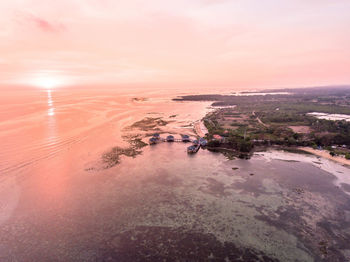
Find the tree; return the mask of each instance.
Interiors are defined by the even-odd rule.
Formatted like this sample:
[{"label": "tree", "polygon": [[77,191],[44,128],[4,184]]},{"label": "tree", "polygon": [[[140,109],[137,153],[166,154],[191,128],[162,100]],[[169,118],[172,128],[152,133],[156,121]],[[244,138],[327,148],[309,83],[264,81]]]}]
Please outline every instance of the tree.
[{"label": "tree", "polygon": [[239,150],[242,152],[250,152],[252,150],[253,146],[253,145],[250,141],[242,140],[239,143]]},{"label": "tree", "polygon": [[345,158],[348,160],[350,160],[350,153],[346,153]]},{"label": "tree", "polygon": [[334,153],[336,152],[331,151],[330,154],[333,158],[336,154]]},{"label": "tree", "polygon": [[220,146],[220,142],[217,140],[211,140],[208,142],[208,146],[211,147],[219,147]]},{"label": "tree", "polygon": [[301,137],[300,136],[298,133],[294,133],[293,136],[294,139],[297,140]]}]

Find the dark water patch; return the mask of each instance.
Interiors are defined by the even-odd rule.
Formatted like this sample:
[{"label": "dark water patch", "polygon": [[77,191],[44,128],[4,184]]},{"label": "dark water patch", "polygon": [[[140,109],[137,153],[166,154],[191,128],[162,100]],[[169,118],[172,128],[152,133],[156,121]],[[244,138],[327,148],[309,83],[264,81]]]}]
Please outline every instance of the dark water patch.
[{"label": "dark water patch", "polygon": [[[303,244],[298,247],[304,250],[313,256],[316,261],[347,261],[341,250],[348,249],[348,243],[350,243],[350,236],[347,232],[350,228],[350,222],[346,220],[348,211],[342,209],[349,206],[343,205],[340,207],[336,205],[333,208],[334,215],[332,216],[323,217],[322,209],[322,203],[313,202],[309,203],[307,199],[300,198],[296,200],[294,197],[294,202],[291,202],[287,205],[279,207],[275,212],[266,212],[263,207],[257,208],[261,215],[255,216],[255,218],[279,229],[283,229],[289,233],[294,235],[298,238],[298,242]],[[318,243],[322,240],[322,246]],[[318,199],[322,202],[322,197]],[[320,215],[323,219],[319,220]]]},{"label": "dark water patch", "polygon": [[229,193],[225,192],[226,187],[225,184],[213,178],[207,178],[206,180],[207,182],[205,186],[204,185],[199,187],[199,191],[200,189],[202,192],[211,194],[218,197],[223,197],[229,195]]},{"label": "dark water patch", "polygon": [[[298,247],[308,253],[317,261],[347,261],[341,250],[349,249],[348,243],[350,243],[349,232],[350,197],[342,190],[338,187],[334,185],[335,176],[316,167],[307,163],[301,162],[294,162],[273,160],[270,162],[261,163],[259,159],[253,158],[250,165],[245,163],[236,174],[243,178],[243,180],[236,181],[229,187],[238,190],[242,194],[252,195],[257,198],[268,198],[272,197],[281,199],[283,204],[275,210],[268,207],[268,202],[263,205],[250,205],[247,203],[244,205],[255,209],[260,215],[255,216],[256,219],[262,221],[279,230],[283,230],[297,237],[298,241]],[[320,246],[319,242],[324,239],[328,244]],[[249,176],[252,170],[253,172],[260,175]],[[348,189],[347,184],[344,189]]]},{"label": "dark water patch", "polygon": [[[341,194],[339,194],[341,190],[333,183],[337,177],[325,171],[321,170],[317,167],[304,162],[290,162],[274,160],[268,163],[262,163],[259,161],[255,162],[254,168],[247,169],[247,172],[254,171],[256,175],[259,171],[259,176],[254,176],[255,179],[260,179],[261,184],[263,179],[271,179],[277,183],[283,188],[293,190],[297,188],[301,188],[305,191],[319,193],[328,197],[332,197],[336,194],[338,199]],[[349,197],[344,194],[341,198],[344,202]],[[250,183],[255,180],[247,180],[246,183]]]},{"label": "dark water patch", "polygon": [[115,235],[108,243],[109,247],[104,250],[103,256],[112,260],[129,262],[127,261],[249,261],[276,262],[280,260],[268,256],[262,252],[254,249],[238,247],[232,242],[219,242],[214,235],[191,231],[181,228],[157,227],[140,226],[130,231]]},{"label": "dark water patch", "polygon": [[280,208],[275,212],[269,212],[266,216],[260,209],[261,215],[255,216],[255,218],[264,222],[279,229],[282,229],[287,232],[297,237],[298,241],[298,248],[303,250],[310,255],[317,261],[321,261],[322,254],[318,254],[316,239],[314,238],[315,234],[312,229],[301,217],[303,211],[290,206]]},{"label": "dark water patch", "polygon": [[324,220],[317,223],[318,228],[323,231],[324,237],[323,241],[319,243],[320,248],[320,252],[327,258],[327,261],[346,261],[346,258],[341,251],[342,250],[349,249],[350,235],[344,232],[344,228],[350,228],[350,223],[341,224],[337,221]]},{"label": "dark water patch", "polygon": [[258,197],[261,195],[268,195],[272,193],[267,192],[265,188],[263,187],[262,182],[260,178],[256,178],[256,176],[253,176],[249,175],[249,176],[245,181],[241,182],[235,182],[230,185],[229,188],[236,190],[241,190],[241,194],[250,194],[254,196],[254,197]]}]

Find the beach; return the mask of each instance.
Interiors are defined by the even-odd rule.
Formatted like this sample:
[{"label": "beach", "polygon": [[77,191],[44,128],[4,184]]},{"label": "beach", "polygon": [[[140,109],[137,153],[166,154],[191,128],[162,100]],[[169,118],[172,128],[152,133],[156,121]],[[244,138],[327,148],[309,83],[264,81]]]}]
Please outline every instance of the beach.
[{"label": "beach", "polygon": [[196,121],[194,124],[195,133],[200,137],[205,137],[205,136],[208,132],[208,131],[203,122],[204,121]]},{"label": "beach", "polygon": [[300,147],[299,149],[309,153],[313,154],[317,156],[331,160],[341,164],[350,166],[350,160],[345,159],[345,157],[337,156],[331,156],[328,150],[322,150],[314,149],[310,147]]}]

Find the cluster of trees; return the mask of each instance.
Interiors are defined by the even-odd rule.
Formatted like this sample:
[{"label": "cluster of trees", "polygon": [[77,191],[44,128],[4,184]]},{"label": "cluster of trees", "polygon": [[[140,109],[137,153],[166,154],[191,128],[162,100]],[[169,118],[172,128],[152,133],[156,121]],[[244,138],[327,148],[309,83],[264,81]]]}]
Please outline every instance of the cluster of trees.
[{"label": "cluster of trees", "polygon": [[271,125],[263,131],[267,134],[271,134],[272,142],[281,143],[281,140],[287,141],[287,144],[292,145],[305,145],[305,141],[314,141],[318,145],[322,146],[337,145],[346,145],[350,146],[350,122],[346,122],[345,120],[339,121],[334,121],[319,119],[312,117],[300,115],[299,116],[295,116],[291,114],[283,114],[274,114],[271,116],[266,116],[265,120],[272,122],[281,123],[290,121],[293,122],[299,122],[304,121],[305,125],[311,126],[313,131],[309,135],[305,135],[308,139],[303,139],[303,135],[291,132],[290,132],[281,126],[275,126]]},{"label": "cluster of trees", "polygon": [[316,119],[312,124],[312,128],[317,131],[322,132],[333,132],[346,135],[350,135],[350,122],[344,121],[346,120],[338,121],[333,121],[321,119]]},{"label": "cluster of trees", "polygon": [[227,144],[231,147],[241,152],[245,152],[246,153],[250,152],[253,148],[254,146],[252,142],[249,138],[247,139],[242,138],[244,137],[236,136],[232,136],[232,135],[227,138]]},{"label": "cluster of trees", "polygon": [[281,112],[268,112],[262,116],[262,120],[263,122],[274,123],[296,123],[294,122],[305,123],[307,126],[310,122],[310,120],[308,116],[291,113]]},{"label": "cluster of trees", "polygon": [[310,135],[317,145],[325,146],[334,145],[346,145],[350,146],[350,122],[342,121],[336,121],[320,120],[315,123],[312,127],[316,132],[311,133]]},{"label": "cluster of trees", "polygon": [[[240,152],[248,153],[253,149],[254,145],[250,139],[249,138],[245,139],[243,137],[236,135],[234,135],[230,134],[229,136],[225,138],[225,140],[224,145],[228,146],[228,147],[236,150]],[[214,139],[209,141],[208,144],[209,147],[218,147],[222,145],[222,142],[219,141]]]},{"label": "cluster of trees", "polygon": [[[350,153],[346,153],[345,155],[345,159],[350,160]],[[331,151],[329,152],[332,157],[337,155],[337,153],[333,151]]]},{"label": "cluster of trees", "polygon": [[350,137],[346,135],[340,134],[331,133],[319,134],[313,134],[315,133],[311,134],[312,139],[317,145],[322,146],[341,145],[345,145],[350,146]]}]

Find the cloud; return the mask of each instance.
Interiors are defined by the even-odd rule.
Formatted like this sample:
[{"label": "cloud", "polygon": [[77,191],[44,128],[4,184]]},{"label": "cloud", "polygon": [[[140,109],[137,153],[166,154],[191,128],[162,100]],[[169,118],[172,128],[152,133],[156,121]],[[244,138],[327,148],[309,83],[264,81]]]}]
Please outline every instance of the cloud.
[{"label": "cloud", "polygon": [[62,24],[57,22],[52,22],[45,19],[41,17],[31,14],[19,14],[21,15],[17,15],[17,16],[21,22],[25,22],[30,24],[36,28],[44,32],[51,33],[56,33],[61,32],[66,30],[66,26]]},{"label": "cloud", "polygon": [[313,77],[323,81],[349,79],[349,69],[350,53],[348,46],[350,34],[349,20],[350,0],[298,0],[292,1],[262,0],[150,0],[146,2],[142,0],[67,0],[53,1],[31,0],[0,0],[0,82],[11,75],[17,82],[25,75],[29,75],[39,72],[56,75],[56,73],[48,70],[56,70],[65,75],[83,82],[93,81],[110,82],[126,81],[173,82],[190,81],[194,83],[242,84],[247,83],[262,84],[267,85],[271,78],[286,83],[310,79],[306,73],[312,69]]}]

